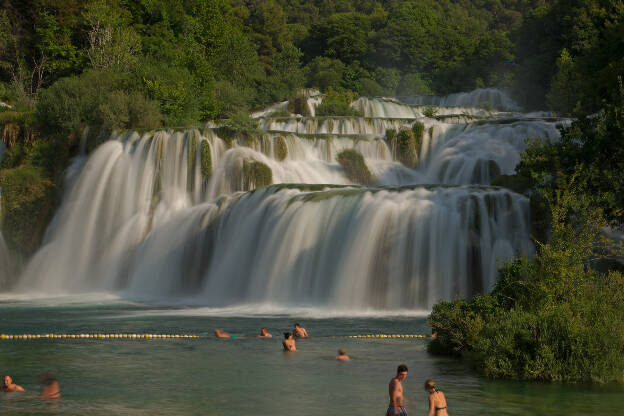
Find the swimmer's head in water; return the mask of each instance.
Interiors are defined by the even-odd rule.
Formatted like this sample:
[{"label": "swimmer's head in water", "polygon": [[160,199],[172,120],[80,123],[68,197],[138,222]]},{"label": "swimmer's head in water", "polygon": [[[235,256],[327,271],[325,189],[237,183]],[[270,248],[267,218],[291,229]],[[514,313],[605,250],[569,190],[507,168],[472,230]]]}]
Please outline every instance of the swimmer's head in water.
[{"label": "swimmer's head in water", "polygon": [[431,392],[437,390],[435,386],[435,382],[432,380],[430,379],[425,382],[424,387],[425,390]]},{"label": "swimmer's head in water", "polygon": [[6,386],[10,386],[12,383],[12,379],[9,375],[5,375],[4,378],[4,385]]},{"label": "swimmer's head in water", "polygon": [[293,335],[289,332],[285,332],[284,334],[284,338],[287,339],[288,339]]},{"label": "swimmer's head in water", "polygon": [[40,380],[41,384],[48,385],[50,385],[57,381],[53,373],[49,371],[47,371],[40,376]]},{"label": "swimmer's head in water", "polygon": [[295,323],[294,327],[295,325],[295,328],[299,328],[300,326],[300,324],[299,323]]},{"label": "swimmer's head in water", "polygon": [[408,369],[406,365],[404,364],[402,364],[398,366],[397,371],[397,378],[401,381],[402,381],[406,378],[408,373]]},{"label": "swimmer's head in water", "polygon": [[338,350],[338,354],[340,355],[344,355],[346,354],[346,350],[343,348],[342,348]]}]

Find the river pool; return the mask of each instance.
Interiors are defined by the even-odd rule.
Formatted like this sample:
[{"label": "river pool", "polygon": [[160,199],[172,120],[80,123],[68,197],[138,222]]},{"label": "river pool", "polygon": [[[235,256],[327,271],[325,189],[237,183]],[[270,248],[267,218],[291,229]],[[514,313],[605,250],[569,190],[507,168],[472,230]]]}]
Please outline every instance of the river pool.
[{"label": "river pool", "polygon": [[[12,375],[15,382],[27,389],[26,393],[0,394],[0,415],[38,414],[45,415],[291,415],[383,415],[387,404],[387,384],[400,363],[408,364],[409,372],[405,385],[407,407],[410,414],[426,414],[426,395],[422,387],[426,379],[433,378],[446,393],[450,415],[621,415],[624,408],[624,387],[611,385],[592,386],[491,381],[482,378],[458,360],[430,356],[426,351],[426,339],[353,339],[345,336],[361,334],[424,334],[429,330],[424,316],[384,316],[332,317],[299,310],[265,313],[253,308],[220,310],[161,307],[116,301],[81,303],[0,301],[0,334],[44,333],[117,333],[194,334],[205,337],[194,339],[66,339],[0,340],[0,372]],[[38,375],[47,370],[53,371],[59,379],[63,398],[55,403],[32,397],[39,392]],[[291,329],[296,320],[309,330],[311,338],[297,342],[297,353],[281,352],[281,332]],[[274,339],[257,339],[252,337],[218,340],[209,336],[214,328],[222,328],[235,335],[254,335],[264,325],[275,335]],[[338,362],[333,359],[339,347],[344,347],[352,358],[350,362]]]}]

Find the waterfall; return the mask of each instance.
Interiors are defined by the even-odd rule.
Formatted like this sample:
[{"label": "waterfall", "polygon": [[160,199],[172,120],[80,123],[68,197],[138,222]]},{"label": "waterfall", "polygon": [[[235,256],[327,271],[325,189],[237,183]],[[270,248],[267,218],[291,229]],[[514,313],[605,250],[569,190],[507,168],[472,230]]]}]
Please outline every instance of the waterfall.
[{"label": "waterfall", "polygon": [[490,106],[496,109],[506,111],[520,111],[519,107],[509,96],[505,91],[493,88],[483,88],[468,92],[451,94],[446,96],[411,96],[401,97],[402,101],[408,104],[420,106],[427,105],[432,106],[455,107],[477,107]]},{"label": "waterfall", "polygon": [[[13,290],[47,295],[96,291],[115,292],[130,299],[158,299],[219,307],[240,304],[305,305],[350,310],[426,310],[439,300],[485,292],[495,284],[499,263],[519,253],[530,254],[534,250],[529,236],[528,199],[510,191],[486,186],[497,174],[512,174],[528,137],[558,140],[557,120],[540,114],[494,113],[476,108],[443,107],[438,110],[454,117],[424,117],[424,106],[404,104],[395,99],[362,97],[354,103],[367,117],[272,117],[271,112],[288,107],[284,102],[256,114],[262,133],[220,138],[218,128],[115,133],[88,157],[76,159],[66,174],[63,199],[46,233],[42,246],[26,266]],[[385,139],[387,129],[411,128],[416,121],[424,125],[423,137],[418,141],[416,166],[409,168],[398,161],[395,146]],[[338,154],[345,149],[357,149],[374,178],[372,186],[354,184],[338,161]]]},{"label": "waterfall", "polygon": [[532,249],[528,233],[527,198],[500,189],[475,187],[427,187],[387,188],[333,187],[322,189],[275,185],[252,192],[234,195],[218,201],[181,209],[166,222],[135,218],[109,218],[108,233],[98,235],[98,247],[83,248],[79,253],[73,253],[72,273],[54,259],[64,250],[78,250],[80,245],[69,248],[69,236],[59,236],[35,257],[21,282],[24,288],[36,287],[48,293],[89,290],[122,290],[132,298],[188,297],[216,306],[253,302],[281,304],[295,301],[299,304],[340,307],[347,309],[375,308],[382,309],[428,309],[436,300],[459,296],[467,296],[491,288],[496,278],[496,265],[519,252],[529,253]]}]

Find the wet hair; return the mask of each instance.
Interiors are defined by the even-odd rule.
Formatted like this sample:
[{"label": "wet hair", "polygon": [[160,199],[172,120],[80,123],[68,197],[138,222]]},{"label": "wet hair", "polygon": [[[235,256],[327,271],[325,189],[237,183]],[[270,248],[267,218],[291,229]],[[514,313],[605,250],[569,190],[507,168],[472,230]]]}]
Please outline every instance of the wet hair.
[{"label": "wet hair", "polygon": [[287,339],[291,336],[291,333],[289,332],[285,332],[284,334],[284,338]]},{"label": "wet hair", "polygon": [[424,387],[426,391],[432,390],[437,391],[437,388],[435,387],[435,383],[433,380],[429,379],[424,383]]},{"label": "wet hair", "polygon": [[51,371],[47,371],[40,376],[40,380],[41,384],[48,386],[58,381],[54,375]]},{"label": "wet hair", "polygon": [[339,355],[344,355],[346,354],[346,350],[344,348],[340,348],[338,351]]},{"label": "wet hair", "polygon": [[296,327],[300,327],[300,324],[299,323],[295,323],[294,326]]},{"label": "wet hair", "polygon": [[404,364],[402,364],[398,366],[397,370],[397,374],[403,372],[408,372],[408,367]]}]

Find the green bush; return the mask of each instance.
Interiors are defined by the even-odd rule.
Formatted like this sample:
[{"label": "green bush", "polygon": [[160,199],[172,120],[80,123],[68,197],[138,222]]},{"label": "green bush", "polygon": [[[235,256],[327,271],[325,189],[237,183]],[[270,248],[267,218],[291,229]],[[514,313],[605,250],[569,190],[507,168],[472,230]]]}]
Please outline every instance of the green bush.
[{"label": "green bush", "polygon": [[428,106],[424,108],[423,112],[422,112],[424,116],[428,118],[435,118],[438,112],[438,108],[432,106]]},{"label": "green bush", "polygon": [[62,78],[41,93],[36,112],[36,117],[41,129],[45,132],[54,134],[58,132],[62,135],[79,134],[86,125],[104,125],[115,128],[152,127],[159,127],[161,118],[155,103],[148,100],[137,91],[125,92],[130,86],[130,80],[127,76],[100,70],[90,70],[77,77]]},{"label": "green bush", "polygon": [[418,161],[418,156],[416,150],[416,141],[412,130],[405,129],[401,129],[398,133],[397,137],[396,156],[399,161],[408,167],[413,168],[417,167]]},{"label": "green bush", "polygon": [[212,162],[211,145],[208,140],[203,140],[200,147],[201,157],[201,171],[203,178],[207,178],[211,175],[212,169]]},{"label": "green bush", "polygon": [[351,107],[350,104],[354,98],[353,94],[335,92],[334,90],[330,89],[327,93],[320,105],[316,109],[316,116],[346,116],[361,117],[363,116],[362,112]]},{"label": "green bush", "polygon": [[624,349],[624,275],[618,272],[601,273],[587,266],[591,260],[614,253],[610,243],[600,238],[600,230],[605,223],[599,212],[580,205],[578,195],[564,187],[551,198],[552,238],[547,244],[540,244],[535,259],[519,258],[505,264],[500,271],[499,279],[491,294],[474,297],[472,301],[456,300],[435,305],[428,321],[438,336],[427,346],[430,353],[458,355],[470,360],[478,370],[488,377],[544,381],[600,382],[624,382],[624,361],[621,354]]},{"label": "green bush", "polygon": [[274,143],[275,149],[275,156],[277,160],[281,161],[285,160],[288,155],[288,149],[286,141],[284,137],[282,136],[277,136]]},{"label": "green bush", "polygon": [[347,149],[340,152],[337,156],[337,160],[341,165],[345,171],[346,175],[352,182],[367,185],[372,183],[372,175],[365,162],[364,158],[358,151],[351,149]]},{"label": "green bush", "polygon": [[159,110],[158,104],[145,98],[141,93],[136,92],[113,91],[105,97],[103,102],[98,107],[98,121],[104,126],[114,129],[145,128],[156,128],[162,126],[162,116]]}]

